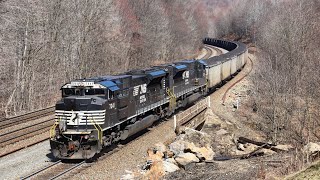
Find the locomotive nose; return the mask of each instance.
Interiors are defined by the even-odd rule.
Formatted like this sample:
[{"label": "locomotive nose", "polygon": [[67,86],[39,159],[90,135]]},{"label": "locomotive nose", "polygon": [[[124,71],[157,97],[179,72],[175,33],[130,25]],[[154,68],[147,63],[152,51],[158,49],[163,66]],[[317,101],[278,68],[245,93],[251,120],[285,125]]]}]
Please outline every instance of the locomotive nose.
[{"label": "locomotive nose", "polygon": [[64,100],[64,102],[66,109],[71,110],[87,110],[89,105],[91,104],[91,98],[82,98],[76,97],[78,98],[72,97],[66,97]]}]

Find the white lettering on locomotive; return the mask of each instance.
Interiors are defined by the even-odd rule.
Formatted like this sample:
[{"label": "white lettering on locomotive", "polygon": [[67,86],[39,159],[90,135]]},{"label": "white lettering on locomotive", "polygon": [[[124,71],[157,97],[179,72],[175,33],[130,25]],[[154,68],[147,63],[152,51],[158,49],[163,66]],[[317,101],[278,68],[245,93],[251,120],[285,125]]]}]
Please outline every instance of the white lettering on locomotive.
[{"label": "white lettering on locomotive", "polygon": [[146,102],[146,98],[145,95],[141,95],[143,96],[140,96],[140,103]]},{"label": "white lettering on locomotive", "polygon": [[109,105],[110,109],[114,109],[115,107],[115,103],[110,103]]},{"label": "white lettering on locomotive", "polygon": [[185,71],[184,73],[183,71],[182,78],[183,79],[185,79],[185,85],[189,84],[189,78],[188,80],[189,76],[189,71]]},{"label": "white lettering on locomotive", "polygon": [[185,79],[185,85],[189,84],[189,79]]},{"label": "white lettering on locomotive", "polygon": [[141,90],[140,94],[145,94],[147,91],[147,84],[142,84],[141,86]]},{"label": "white lettering on locomotive", "polygon": [[135,86],[133,92],[133,96],[137,96],[139,94],[139,90],[141,87],[140,94],[145,94],[147,91],[147,84],[143,84],[141,85]]},{"label": "white lettering on locomotive", "polygon": [[182,78],[185,79],[189,78],[189,71],[185,71],[184,73],[183,71]]},{"label": "white lettering on locomotive", "polygon": [[135,86],[133,92],[133,96],[137,96],[139,92],[139,87],[141,86]]},{"label": "white lettering on locomotive", "polygon": [[84,86],[82,87],[89,86],[94,86],[94,82],[79,82],[73,81],[72,83],[71,81],[71,86]]}]

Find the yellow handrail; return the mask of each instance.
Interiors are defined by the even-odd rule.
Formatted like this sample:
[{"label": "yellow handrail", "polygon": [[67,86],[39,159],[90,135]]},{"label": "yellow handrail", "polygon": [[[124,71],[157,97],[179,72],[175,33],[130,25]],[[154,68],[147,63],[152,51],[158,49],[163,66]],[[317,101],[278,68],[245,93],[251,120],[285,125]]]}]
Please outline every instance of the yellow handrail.
[{"label": "yellow handrail", "polygon": [[95,128],[98,132],[98,139],[100,140],[101,144],[103,143],[102,140],[102,129],[100,125],[98,123],[97,125],[93,118],[92,116],[91,122],[93,123],[93,124]]},{"label": "yellow handrail", "polygon": [[174,111],[176,104],[176,97],[173,91],[173,88],[172,91],[168,88],[166,88],[166,91],[168,95],[170,98],[169,105],[169,109],[172,111]]},{"label": "yellow handrail", "polygon": [[59,119],[55,121],[54,125],[50,128],[50,139],[54,137],[55,135],[55,130],[57,126],[58,126],[61,119],[61,116]]}]

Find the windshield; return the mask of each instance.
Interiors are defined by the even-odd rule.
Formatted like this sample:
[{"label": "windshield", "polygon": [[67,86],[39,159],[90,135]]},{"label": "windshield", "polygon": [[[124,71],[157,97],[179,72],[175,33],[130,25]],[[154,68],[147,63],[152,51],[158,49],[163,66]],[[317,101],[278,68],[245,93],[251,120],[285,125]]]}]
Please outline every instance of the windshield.
[{"label": "windshield", "polygon": [[94,95],[101,96],[105,96],[105,89],[91,89],[87,88],[89,89],[81,88],[64,88],[63,87],[62,92],[63,97],[74,95],[77,96]]}]

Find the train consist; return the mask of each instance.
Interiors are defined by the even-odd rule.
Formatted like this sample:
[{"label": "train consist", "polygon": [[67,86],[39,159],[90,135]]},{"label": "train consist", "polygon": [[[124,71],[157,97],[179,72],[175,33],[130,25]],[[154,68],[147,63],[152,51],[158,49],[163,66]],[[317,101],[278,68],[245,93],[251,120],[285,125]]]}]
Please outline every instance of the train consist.
[{"label": "train consist", "polygon": [[245,45],[239,42],[233,42],[215,39],[205,38],[202,43],[219,47],[227,50],[230,52],[204,60],[186,60],[152,67],[148,69],[130,71],[119,75],[109,76],[104,76],[92,78],[75,80],[62,86],[62,99],[56,104],[55,117],[56,121],[50,132],[50,146],[54,157],[61,159],[87,159],[91,158],[105,147],[119,141],[124,140],[136,133],[150,126],[156,121],[164,117],[170,116],[178,108],[187,106],[189,104],[208,94],[211,90],[222,83],[240,70],[245,65],[247,57],[247,49]]}]

